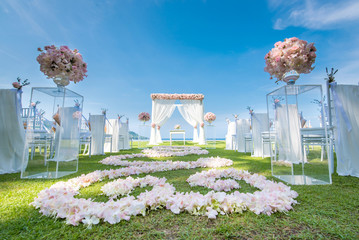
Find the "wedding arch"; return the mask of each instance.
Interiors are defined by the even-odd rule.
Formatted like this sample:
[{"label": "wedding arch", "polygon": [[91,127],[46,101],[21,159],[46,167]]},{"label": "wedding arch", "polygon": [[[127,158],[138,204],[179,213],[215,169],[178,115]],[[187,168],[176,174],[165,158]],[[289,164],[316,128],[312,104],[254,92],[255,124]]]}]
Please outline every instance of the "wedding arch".
[{"label": "wedding arch", "polygon": [[[204,94],[151,94],[152,102],[152,121],[151,128],[150,145],[156,145],[163,142],[162,141],[160,130],[161,126],[163,126],[172,115],[176,107],[177,107],[180,113],[187,123],[193,127],[193,142],[203,145],[205,144],[204,121],[204,108],[203,104]],[[175,104],[178,99],[181,104]],[[199,125],[199,136],[197,129]]]}]

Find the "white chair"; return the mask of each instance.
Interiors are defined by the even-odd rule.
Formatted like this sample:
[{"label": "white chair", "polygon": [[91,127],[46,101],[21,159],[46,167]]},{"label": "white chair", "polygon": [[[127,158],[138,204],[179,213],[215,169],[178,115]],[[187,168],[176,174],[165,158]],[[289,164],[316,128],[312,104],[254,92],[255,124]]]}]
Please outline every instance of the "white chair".
[{"label": "white chair", "polygon": [[[248,119],[237,119],[236,122],[236,150],[239,152],[247,152],[247,147],[248,143],[252,141],[252,138],[250,132],[251,132],[250,125],[250,120]],[[250,152],[252,152],[252,148],[250,148]]]},{"label": "white chair", "polygon": [[[275,154],[274,155],[275,157],[277,153],[276,149],[277,150],[275,146],[276,138],[276,133],[272,131],[271,132],[267,131],[265,131],[261,133],[262,152],[262,158],[266,157],[270,157],[272,155],[266,155],[265,152],[265,146],[267,145],[269,150],[267,151],[272,153],[269,154]],[[274,147],[274,153],[273,152],[273,145]]]},{"label": "white chair", "polygon": [[267,113],[254,113],[252,116],[251,122],[252,130],[253,152],[252,156],[255,157],[262,157],[263,154],[267,155],[270,152],[262,148],[262,132],[268,131],[269,129],[269,121]]},{"label": "white chair", "polygon": [[249,151],[251,154],[252,156],[253,154],[253,144],[252,135],[251,133],[247,133],[246,135],[245,133],[244,140],[244,151],[245,153],[249,152],[247,151],[247,147],[249,144]]},{"label": "white chair", "polygon": [[226,150],[235,150],[236,148],[236,122],[232,122],[228,120],[228,124],[226,138]]},{"label": "white chair", "polygon": [[91,145],[92,139],[91,132],[87,131],[85,131],[80,133],[80,151],[82,150],[82,146],[84,146],[84,151],[82,153],[83,155],[88,154],[90,158],[91,156]]}]

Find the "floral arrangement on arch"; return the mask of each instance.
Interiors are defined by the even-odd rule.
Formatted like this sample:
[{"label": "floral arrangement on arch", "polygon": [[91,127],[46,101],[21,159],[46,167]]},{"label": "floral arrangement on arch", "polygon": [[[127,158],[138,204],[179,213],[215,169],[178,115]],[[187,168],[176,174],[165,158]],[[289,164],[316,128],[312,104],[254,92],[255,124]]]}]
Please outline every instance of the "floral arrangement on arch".
[{"label": "floral arrangement on arch", "polygon": [[83,60],[82,56],[77,49],[72,50],[67,46],[63,46],[57,47],[52,45],[50,46],[45,46],[44,49],[38,48],[38,51],[41,52],[37,58],[40,65],[40,70],[49,78],[54,78],[62,75],[68,77],[69,81],[73,81],[75,83],[82,81],[86,76],[87,68],[87,64]]},{"label": "floral arrangement on arch", "polygon": [[202,94],[151,94],[152,101],[153,100],[157,99],[166,100],[202,100],[204,99],[204,95]]},{"label": "floral arrangement on arch", "polygon": [[311,65],[315,63],[316,55],[316,49],[313,42],[308,44],[306,40],[301,40],[295,37],[285,39],[283,42],[280,41],[275,44],[273,49],[265,55],[266,67],[263,69],[271,75],[271,79],[273,79],[273,76],[277,78],[277,82],[282,80],[284,74],[294,69],[298,73],[309,73],[315,68]]},{"label": "floral arrangement on arch", "polygon": [[150,114],[146,112],[141,112],[138,116],[138,120],[141,121],[146,122],[150,120]]},{"label": "floral arrangement on arch", "polygon": [[216,120],[216,115],[214,113],[210,112],[209,112],[205,114],[204,119],[206,121],[210,123],[211,123]]},{"label": "floral arrangement on arch", "polygon": [[174,126],[174,129],[179,130],[181,127],[182,126],[178,124]]}]

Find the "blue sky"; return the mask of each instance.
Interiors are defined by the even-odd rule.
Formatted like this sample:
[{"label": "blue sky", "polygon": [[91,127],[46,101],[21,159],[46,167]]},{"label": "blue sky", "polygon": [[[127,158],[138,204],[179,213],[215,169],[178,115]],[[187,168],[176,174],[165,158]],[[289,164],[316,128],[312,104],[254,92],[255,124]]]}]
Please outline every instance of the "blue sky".
[{"label": "blue sky", "polygon": [[[109,1],[85,0],[81,1],[3,0],[0,4],[0,88],[10,88],[12,83],[18,77],[31,80],[31,85],[24,89],[24,103],[29,101],[31,87],[54,86],[52,80],[47,79],[40,70],[36,58],[38,54],[37,48],[52,44],[57,45],[68,45],[71,49],[78,48],[88,65],[88,77],[78,84],[71,84],[69,88],[85,96],[84,113],[100,113],[102,108],[107,108],[109,118],[123,113],[130,118],[131,128],[136,131],[138,113],[144,111],[151,112],[150,93],[204,93],[205,112],[210,111],[217,115],[217,137],[224,137],[226,130],[225,117],[231,118],[233,113],[239,113],[242,118],[248,118],[247,105],[252,106],[256,112],[266,112],[265,94],[278,87],[264,70],[264,55],[272,48],[274,43],[293,36],[315,43],[317,54],[316,69],[311,73],[300,77],[297,84],[322,84],[326,66],[338,68],[337,82],[357,84],[359,80],[359,2],[354,0],[332,1],[290,1],[286,0],[252,1],[227,1],[213,0],[201,1],[129,0]],[[168,130],[178,123],[192,132],[177,111],[165,127],[162,133],[164,137],[168,136]]]}]

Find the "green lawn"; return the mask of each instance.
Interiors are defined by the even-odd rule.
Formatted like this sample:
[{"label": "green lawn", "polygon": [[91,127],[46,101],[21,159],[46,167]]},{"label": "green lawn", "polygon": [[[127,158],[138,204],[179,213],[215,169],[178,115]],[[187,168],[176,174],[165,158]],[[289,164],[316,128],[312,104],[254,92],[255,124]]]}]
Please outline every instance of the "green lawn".
[{"label": "green lawn", "polygon": [[[214,220],[210,220],[206,217],[193,216],[188,213],[174,214],[169,210],[150,211],[148,215],[131,217],[130,221],[123,221],[114,225],[102,222],[88,230],[85,225],[74,226],[66,225],[65,220],[50,218],[42,215],[36,209],[29,205],[40,191],[58,181],[62,181],[79,175],[97,170],[112,169],[117,167],[106,166],[98,163],[105,156],[94,156],[90,158],[86,156],[80,156],[78,173],[56,180],[22,180],[19,173],[0,175],[0,239],[140,239],[229,239],[233,238],[242,239],[287,239],[291,238],[308,239],[359,239],[359,178],[351,177],[340,177],[336,174],[333,175],[333,184],[321,186],[291,186],[300,196],[296,199],[299,203],[288,214],[276,213],[270,216],[262,215],[258,216],[251,212],[223,216],[219,216]],[[224,142],[220,142],[215,149],[211,149],[209,156],[218,156],[230,159],[234,161],[233,167],[264,175],[271,180],[270,159],[252,158],[247,154],[224,150]],[[153,176],[164,177],[181,192],[198,191],[205,194],[211,190],[201,187],[190,187],[186,181],[190,175],[206,169],[197,169],[152,173]],[[107,197],[100,195],[100,187],[109,181],[103,181],[81,190],[79,197],[91,198],[97,201],[107,201]],[[184,161],[193,161],[208,155],[195,156],[191,155],[183,157],[160,158],[165,159]],[[252,192],[256,190],[240,181],[242,192]],[[149,188],[136,188],[131,195],[137,195]],[[140,152],[139,148],[125,151],[120,154]],[[133,160],[160,160],[158,159],[138,158]],[[145,173],[138,176],[145,177]]]}]

